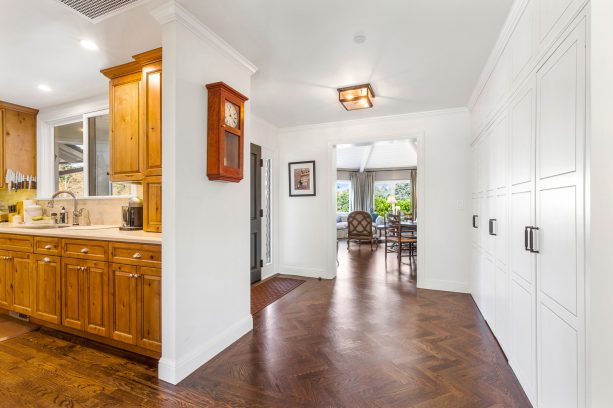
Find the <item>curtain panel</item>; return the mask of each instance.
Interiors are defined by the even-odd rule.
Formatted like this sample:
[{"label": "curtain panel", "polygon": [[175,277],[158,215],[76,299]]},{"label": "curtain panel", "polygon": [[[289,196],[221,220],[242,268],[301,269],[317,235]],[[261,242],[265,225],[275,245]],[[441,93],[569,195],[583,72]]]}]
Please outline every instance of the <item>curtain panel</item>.
[{"label": "curtain panel", "polygon": [[364,211],[369,212],[374,206],[374,194],[375,172],[369,172],[361,173],[355,172],[351,172],[350,175],[351,190],[350,211]]},{"label": "curtain panel", "polygon": [[417,208],[416,187],[416,182],[417,170],[410,170],[411,195],[411,210],[413,217],[414,220],[418,219],[417,218]]}]

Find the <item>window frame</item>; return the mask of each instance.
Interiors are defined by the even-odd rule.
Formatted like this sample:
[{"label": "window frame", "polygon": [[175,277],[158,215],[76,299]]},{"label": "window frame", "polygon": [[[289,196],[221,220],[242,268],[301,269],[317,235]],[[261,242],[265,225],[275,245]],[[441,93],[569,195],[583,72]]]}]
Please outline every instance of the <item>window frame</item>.
[{"label": "window frame", "polygon": [[37,179],[38,186],[37,193],[37,199],[49,199],[57,188],[55,174],[55,146],[54,131],[55,127],[81,122],[83,130],[83,178],[84,182],[83,189],[83,195],[77,199],[108,199],[129,198],[138,194],[138,188],[136,184],[132,184],[130,194],[126,195],[89,196],[89,118],[110,114],[109,107],[100,109],[89,110],[87,112],[69,115],[43,123],[41,127],[44,134],[40,140],[42,143],[36,154],[42,156],[37,167],[41,170]]}]

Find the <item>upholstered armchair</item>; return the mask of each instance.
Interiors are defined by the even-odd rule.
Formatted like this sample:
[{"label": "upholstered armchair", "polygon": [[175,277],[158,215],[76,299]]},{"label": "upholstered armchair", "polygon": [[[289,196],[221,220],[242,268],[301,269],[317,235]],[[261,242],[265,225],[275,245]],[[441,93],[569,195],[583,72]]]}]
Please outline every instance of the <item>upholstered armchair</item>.
[{"label": "upholstered armchair", "polygon": [[373,245],[376,241],[372,224],[372,216],[368,212],[362,211],[353,211],[348,215],[347,220],[348,235],[347,242],[347,249],[349,249],[350,241],[355,241],[359,243],[364,242],[369,242],[371,247],[371,252],[374,248]]}]

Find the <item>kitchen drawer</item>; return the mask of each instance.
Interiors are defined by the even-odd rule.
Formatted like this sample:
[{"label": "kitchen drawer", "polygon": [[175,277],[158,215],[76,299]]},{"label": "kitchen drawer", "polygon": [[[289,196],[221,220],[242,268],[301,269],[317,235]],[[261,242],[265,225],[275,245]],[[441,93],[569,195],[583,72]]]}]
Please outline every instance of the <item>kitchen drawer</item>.
[{"label": "kitchen drawer", "polygon": [[62,256],[67,257],[81,259],[86,259],[100,261],[106,261],[108,257],[108,242],[88,240],[67,239],[62,240]]},{"label": "kitchen drawer", "polygon": [[0,249],[5,250],[31,252],[33,251],[33,237],[31,236],[10,234],[0,234]]},{"label": "kitchen drawer", "polygon": [[61,249],[61,242],[60,238],[52,237],[34,237],[34,252],[38,254],[51,255],[60,255]]},{"label": "kitchen drawer", "polygon": [[110,260],[115,263],[135,265],[140,266],[157,267],[161,267],[161,246],[159,245],[131,244],[110,242]]}]

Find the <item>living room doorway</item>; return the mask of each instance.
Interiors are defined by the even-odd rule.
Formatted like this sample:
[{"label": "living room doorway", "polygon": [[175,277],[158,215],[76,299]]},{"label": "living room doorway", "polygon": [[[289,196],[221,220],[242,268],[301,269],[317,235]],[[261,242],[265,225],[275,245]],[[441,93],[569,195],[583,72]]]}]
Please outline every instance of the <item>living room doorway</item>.
[{"label": "living room doorway", "polygon": [[379,274],[396,274],[400,277],[415,281],[417,277],[417,249],[418,245],[417,220],[417,193],[418,155],[417,140],[408,138],[351,144],[336,144],[336,178],[335,182],[336,206],[337,274],[342,274],[348,271],[358,263],[362,266],[368,264],[367,270]]}]

